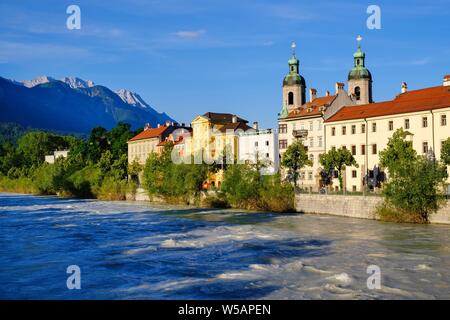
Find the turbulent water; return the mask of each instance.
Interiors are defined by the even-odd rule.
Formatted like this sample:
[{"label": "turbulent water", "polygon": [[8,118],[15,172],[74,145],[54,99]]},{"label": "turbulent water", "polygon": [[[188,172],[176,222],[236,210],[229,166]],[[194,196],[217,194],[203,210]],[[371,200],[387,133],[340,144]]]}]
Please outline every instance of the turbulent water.
[{"label": "turbulent water", "polygon": [[[314,215],[284,215],[226,210],[196,209],[181,207],[131,203],[73,200],[10,194],[0,194],[0,298],[7,299],[323,299],[450,299],[450,227],[434,225],[407,225],[383,223],[374,221]],[[69,276],[66,272],[69,265],[78,265],[81,271],[81,290],[68,290],[66,283]],[[381,289],[369,289],[367,285],[367,268],[371,265],[379,266],[381,273]]]}]

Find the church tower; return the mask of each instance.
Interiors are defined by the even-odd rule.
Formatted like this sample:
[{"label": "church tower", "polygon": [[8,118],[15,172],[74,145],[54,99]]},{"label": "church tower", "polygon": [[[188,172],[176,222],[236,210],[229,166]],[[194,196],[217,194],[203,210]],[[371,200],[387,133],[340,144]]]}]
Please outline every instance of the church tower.
[{"label": "church tower", "polygon": [[373,102],[372,97],[372,76],[369,70],[365,66],[365,53],[361,49],[360,43],[363,37],[359,36],[357,38],[358,43],[358,47],[357,51],[353,54],[354,60],[354,66],[349,73],[348,78],[348,89],[349,95],[352,95],[356,100],[356,104],[367,104]]},{"label": "church tower", "polygon": [[288,112],[296,108],[298,108],[306,102],[305,91],[306,86],[304,78],[299,74],[299,60],[295,57],[295,51],[296,45],[294,41],[291,45],[292,51],[292,57],[288,60],[289,72],[283,79],[283,110],[287,109]]}]

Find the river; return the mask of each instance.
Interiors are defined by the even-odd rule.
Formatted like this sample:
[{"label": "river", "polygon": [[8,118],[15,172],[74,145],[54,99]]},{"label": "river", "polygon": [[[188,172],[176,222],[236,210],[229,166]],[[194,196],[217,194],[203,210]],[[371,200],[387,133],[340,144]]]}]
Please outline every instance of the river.
[{"label": "river", "polygon": [[[5,299],[450,299],[450,226],[383,223],[375,221],[316,215],[286,215],[229,210],[199,209],[143,203],[69,199],[2,193],[0,197],[0,298]],[[81,289],[68,290],[66,283],[68,277],[67,268],[70,264],[80,267]],[[380,288],[369,288],[367,268],[372,265],[378,266],[380,271]]]}]

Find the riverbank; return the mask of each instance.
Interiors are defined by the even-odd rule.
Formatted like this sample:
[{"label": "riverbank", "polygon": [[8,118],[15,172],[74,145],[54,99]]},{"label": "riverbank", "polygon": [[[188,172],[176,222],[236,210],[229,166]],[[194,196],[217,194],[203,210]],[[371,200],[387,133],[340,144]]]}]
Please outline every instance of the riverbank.
[{"label": "riverbank", "polygon": [[[341,195],[304,194],[297,193],[295,197],[295,203],[296,210],[297,212],[332,215],[355,218],[378,220],[376,212],[377,211],[377,207],[383,203],[383,197],[373,196]],[[450,201],[447,201],[447,204],[442,207],[438,212],[430,215],[430,223],[439,224],[450,224]]]}]

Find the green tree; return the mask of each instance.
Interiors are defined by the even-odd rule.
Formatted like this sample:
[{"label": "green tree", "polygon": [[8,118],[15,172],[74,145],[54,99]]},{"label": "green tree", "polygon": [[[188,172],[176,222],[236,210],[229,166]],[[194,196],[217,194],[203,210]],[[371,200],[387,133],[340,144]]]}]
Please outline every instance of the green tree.
[{"label": "green tree", "polygon": [[359,167],[350,151],[345,148],[340,148],[338,149],[331,149],[326,153],[321,155],[319,161],[325,171],[330,174],[335,170],[337,171],[338,175],[339,184],[340,190],[343,190],[343,172],[346,166],[352,166]]},{"label": "green tree", "polygon": [[449,164],[450,166],[450,138],[447,138],[444,142],[441,149],[441,155],[440,159],[442,163],[448,166]]},{"label": "green tree", "polygon": [[412,145],[411,141],[407,141],[407,137],[412,134],[400,128],[395,131],[391,138],[389,138],[388,143],[386,148],[380,152],[380,165],[385,168],[387,168],[391,177],[393,177],[399,173],[406,166],[412,165],[417,158],[417,153],[414,149]]},{"label": "green tree", "polygon": [[407,133],[400,129],[398,129],[389,140],[387,147],[380,154],[380,165],[388,170],[389,178],[385,184],[383,189],[383,193],[387,205],[393,208],[393,214],[401,217],[404,221],[425,222],[429,222],[429,215],[439,209],[445,199],[444,190],[446,183],[447,174],[445,164],[430,160],[423,156],[418,156],[414,150],[410,142],[406,141]]},{"label": "green tree", "polygon": [[297,186],[297,182],[299,174],[299,170],[305,166],[312,166],[312,162],[308,158],[307,152],[303,144],[300,140],[297,140],[289,146],[285,152],[282,157],[281,166],[288,170],[288,179],[294,183],[294,186]]}]

